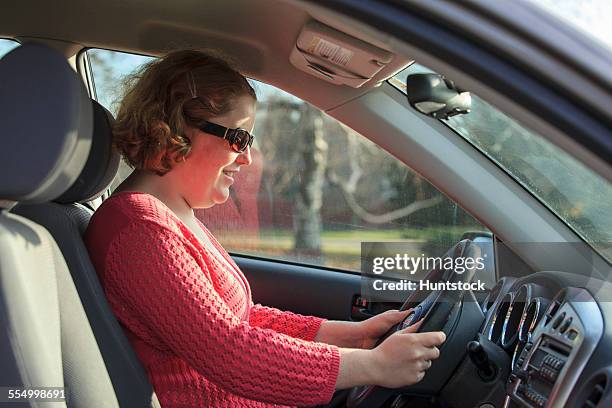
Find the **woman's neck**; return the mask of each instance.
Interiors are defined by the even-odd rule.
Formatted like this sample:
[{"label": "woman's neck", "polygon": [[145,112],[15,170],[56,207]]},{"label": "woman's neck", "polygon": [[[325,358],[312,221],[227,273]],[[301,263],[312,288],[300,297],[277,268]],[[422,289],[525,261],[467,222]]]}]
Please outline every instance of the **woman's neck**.
[{"label": "woman's neck", "polygon": [[127,191],[137,191],[146,193],[154,196],[165,204],[169,208],[180,218],[184,221],[194,220],[194,211],[176,188],[177,183],[174,183],[167,175],[163,178],[151,172],[136,169],[114,190],[114,192]]}]

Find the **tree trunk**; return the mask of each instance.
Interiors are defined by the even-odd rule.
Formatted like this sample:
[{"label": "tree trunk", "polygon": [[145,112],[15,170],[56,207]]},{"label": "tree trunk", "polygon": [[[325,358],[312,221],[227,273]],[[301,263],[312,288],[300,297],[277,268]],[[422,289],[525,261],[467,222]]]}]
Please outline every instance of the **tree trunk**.
[{"label": "tree trunk", "polygon": [[303,125],[303,131],[296,142],[302,163],[301,172],[297,175],[299,187],[295,199],[294,224],[295,251],[297,256],[314,257],[320,258],[321,254],[321,236],[322,226],[321,219],[322,191],[327,160],[327,144],[324,139],[321,113],[310,106],[305,104],[302,115]]}]

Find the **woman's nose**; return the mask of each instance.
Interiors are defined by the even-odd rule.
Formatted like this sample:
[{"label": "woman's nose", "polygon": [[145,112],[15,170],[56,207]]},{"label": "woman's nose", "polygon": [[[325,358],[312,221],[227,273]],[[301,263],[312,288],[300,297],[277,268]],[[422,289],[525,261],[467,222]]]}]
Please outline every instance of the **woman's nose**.
[{"label": "woman's nose", "polygon": [[242,165],[249,165],[252,163],[252,159],[250,151],[250,147],[247,147],[245,151],[241,153],[237,156],[236,161]]}]

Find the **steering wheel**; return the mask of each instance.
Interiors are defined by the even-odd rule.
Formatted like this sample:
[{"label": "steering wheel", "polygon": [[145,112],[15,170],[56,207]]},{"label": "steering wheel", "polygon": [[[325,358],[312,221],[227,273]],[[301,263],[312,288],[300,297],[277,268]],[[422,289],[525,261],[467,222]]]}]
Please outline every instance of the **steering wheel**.
[{"label": "steering wheel", "polygon": [[[351,408],[362,407],[379,407],[393,396],[405,392],[409,392],[421,395],[435,395],[442,387],[457,365],[456,356],[451,356],[443,350],[451,348],[453,340],[453,324],[456,320],[456,313],[464,297],[465,290],[434,290],[430,291],[417,289],[412,291],[399,310],[413,309],[411,313],[401,322],[393,327],[377,341],[376,347],[392,334],[417,322],[422,318],[423,320],[418,332],[444,331],[447,339],[440,349],[440,357],[433,361],[424,378],[419,383],[396,389],[390,389],[373,385],[357,386],[350,390],[347,399],[347,407]],[[466,268],[464,272],[460,273],[452,269],[431,269],[423,280],[432,283],[440,282],[453,283],[470,283],[476,270]],[[465,239],[454,245],[441,259],[452,258],[455,266],[457,258],[470,258],[475,259],[481,254],[478,246],[473,244],[471,240]],[[465,349],[465,344],[458,345]],[[449,368],[449,362],[454,365]]]}]

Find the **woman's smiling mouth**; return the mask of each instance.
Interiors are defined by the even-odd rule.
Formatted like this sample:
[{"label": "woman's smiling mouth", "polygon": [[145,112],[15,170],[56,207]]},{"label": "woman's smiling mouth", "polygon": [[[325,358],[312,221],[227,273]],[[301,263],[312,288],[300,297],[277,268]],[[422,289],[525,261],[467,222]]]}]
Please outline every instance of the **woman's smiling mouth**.
[{"label": "woman's smiling mouth", "polygon": [[239,170],[224,170],[221,172],[233,182],[234,180],[235,174],[238,173]]}]

